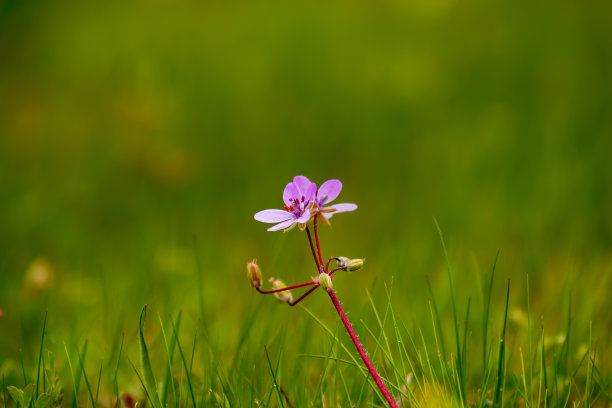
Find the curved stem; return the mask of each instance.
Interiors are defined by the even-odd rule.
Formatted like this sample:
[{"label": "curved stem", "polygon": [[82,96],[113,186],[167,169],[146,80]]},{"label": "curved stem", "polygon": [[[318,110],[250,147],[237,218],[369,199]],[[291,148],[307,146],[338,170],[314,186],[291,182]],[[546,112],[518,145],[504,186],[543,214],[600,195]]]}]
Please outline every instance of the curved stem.
[{"label": "curved stem", "polygon": [[370,361],[354,330],[351,325],[336,296],[334,291],[331,288],[328,293],[347,331],[359,354],[366,366],[370,374],[391,408],[398,408],[397,404],[383,383],[381,378]]},{"label": "curved stem", "polygon": [[266,291],[259,288],[256,288],[257,291],[262,294],[271,294],[281,292],[298,288],[306,286],[314,285],[318,285],[318,282],[310,281],[312,282],[308,282],[291,286],[286,287],[278,289]]},{"label": "curved stem", "polygon": [[328,273],[329,267],[329,265],[332,260],[336,260],[338,263],[339,259],[336,257],[332,257],[330,258],[329,258],[326,264],[325,268],[325,272]]}]

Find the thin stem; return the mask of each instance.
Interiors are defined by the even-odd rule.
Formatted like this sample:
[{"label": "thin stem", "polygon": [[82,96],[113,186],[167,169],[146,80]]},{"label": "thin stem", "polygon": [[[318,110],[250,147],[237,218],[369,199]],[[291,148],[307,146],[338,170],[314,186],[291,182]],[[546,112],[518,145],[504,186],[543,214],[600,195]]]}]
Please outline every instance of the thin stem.
[{"label": "thin stem", "polygon": [[318,282],[310,281],[312,282],[308,282],[291,286],[286,287],[278,289],[266,291],[259,288],[256,288],[257,291],[262,294],[271,294],[285,291],[295,289],[306,286],[314,285],[318,285]]},{"label": "thin stem", "polygon": [[326,264],[325,268],[325,272],[327,273],[329,269],[329,265],[332,260],[340,261],[339,260],[337,257],[332,257],[330,258],[329,258]]},{"label": "thin stem", "polygon": [[321,252],[318,235],[317,224],[317,220],[318,214],[315,214],[314,219],[313,226],[314,224],[314,229],[315,239],[317,247],[319,258],[319,265],[318,263],[319,269],[319,273],[321,273],[320,269],[323,264],[322,254]]},{"label": "thin stem", "polygon": [[313,254],[314,260],[318,271],[320,268],[319,261],[316,254],[310,232],[308,227],[306,227],[306,230],[310,246],[312,254]]},{"label": "thin stem", "polygon": [[346,269],[343,267],[338,267],[334,269],[330,272],[329,271],[330,276],[334,273],[338,271]]},{"label": "thin stem", "polygon": [[304,294],[294,302],[288,302],[289,306],[294,306],[296,305],[313,292],[318,286],[316,286],[312,288]]},{"label": "thin stem", "polygon": [[367,368],[387,402],[391,408],[398,408],[397,404],[383,383],[381,378],[370,361],[354,330],[351,325],[336,296],[334,290],[329,289],[328,293],[350,337]]}]

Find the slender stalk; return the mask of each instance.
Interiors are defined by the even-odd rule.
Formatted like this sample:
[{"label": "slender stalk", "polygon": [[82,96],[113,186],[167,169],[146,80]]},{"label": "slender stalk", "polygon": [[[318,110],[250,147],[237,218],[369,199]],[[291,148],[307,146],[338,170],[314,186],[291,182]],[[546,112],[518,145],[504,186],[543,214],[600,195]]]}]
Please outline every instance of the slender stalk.
[{"label": "slender stalk", "polygon": [[334,269],[330,272],[329,271],[330,276],[336,272],[341,270],[345,270],[344,269],[343,267],[338,267]]},{"label": "slender stalk", "polygon": [[305,293],[299,298],[294,302],[288,302],[289,306],[294,306],[296,305],[313,292],[318,286],[315,286]]},{"label": "slender stalk", "polygon": [[328,273],[329,267],[330,262],[333,260],[339,261],[340,260],[336,257],[333,257],[329,258],[326,264],[325,268],[325,272]]},{"label": "slender stalk", "polygon": [[306,227],[306,230],[310,246],[312,254],[313,254],[314,260],[317,267],[317,271],[320,268],[319,261],[315,252],[315,251],[311,235],[308,227]]},{"label": "slender stalk", "polygon": [[285,291],[295,289],[306,286],[314,285],[318,285],[318,282],[310,281],[312,282],[308,282],[291,286],[286,287],[278,289],[272,290],[267,291],[256,288],[257,291],[262,294],[271,294]]},{"label": "slender stalk", "polygon": [[334,292],[331,288],[328,293],[347,331],[359,354],[367,368],[370,374],[391,408],[398,408],[397,404],[383,383],[381,378],[370,361],[354,330],[340,304]]},{"label": "slender stalk", "polygon": [[[319,242],[317,226],[317,219],[318,215],[317,213],[314,217],[314,223],[313,221],[314,229],[315,239],[319,257],[319,265],[318,263],[319,270],[323,264],[322,255]],[[318,272],[321,273],[321,270]]]}]

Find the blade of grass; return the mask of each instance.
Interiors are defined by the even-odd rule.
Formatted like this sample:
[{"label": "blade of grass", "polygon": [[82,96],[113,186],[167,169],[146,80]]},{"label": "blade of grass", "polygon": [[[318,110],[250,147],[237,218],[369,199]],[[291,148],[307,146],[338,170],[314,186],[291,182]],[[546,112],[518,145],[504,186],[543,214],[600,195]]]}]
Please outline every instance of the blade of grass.
[{"label": "blade of grass", "polygon": [[465,383],[463,375],[463,358],[461,352],[461,345],[459,337],[459,330],[457,314],[457,309],[455,299],[455,290],[452,270],[443,236],[439,225],[437,219],[433,217],[441,242],[446,263],[450,288],[451,299],[453,314],[455,333],[457,357],[457,362],[459,373],[459,385],[463,403],[465,403]]},{"label": "blade of grass", "polygon": [[92,407],[95,408],[96,404],[93,395],[84,366],[84,363],[77,349],[77,353],[79,361],[80,370],[82,371],[83,375],[90,398],[91,399]]},{"label": "blade of grass", "polygon": [[151,401],[151,397],[143,380],[141,376],[133,362],[128,357],[128,360],[130,364],[138,378],[144,390],[148,401]]},{"label": "blade of grass", "polygon": [[[284,407],[284,401],[281,394],[279,385],[278,384],[275,371],[272,367],[268,351],[266,346],[264,344],[264,349],[267,362],[270,373],[272,375],[273,381],[273,389],[277,396],[278,404],[282,407]],[[280,361],[280,355],[279,358],[278,362],[281,362]],[[277,364],[277,370],[278,368],[278,363]]]},{"label": "blade of grass", "polygon": [[500,343],[498,363],[497,378],[497,384],[495,392],[494,406],[500,404],[500,398],[503,392],[502,385],[502,381],[505,376],[504,362],[505,344],[505,337],[507,321],[508,311],[509,295],[510,285],[510,281],[508,278],[507,287],[507,292],[505,308],[504,316],[504,320],[502,332],[500,338]]},{"label": "blade of grass", "polygon": [[532,350],[532,336],[531,319],[530,296],[529,276],[530,275],[526,274],[526,283],[527,311],[527,323],[528,351],[529,373],[529,383],[528,381],[529,388],[524,389],[529,402],[527,406],[533,406],[533,366],[534,364]]},{"label": "blade of grass", "polygon": [[39,392],[39,385],[40,377],[41,363],[43,359],[43,352],[44,342],[46,331],[46,327],[48,311],[45,311],[45,315],[44,319],[40,345],[39,355],[38,362],[37,371],[36,388],[34,401],[38,398]]},{"label": "blade of grass", "polygon": [[68,349],[64,341],[64,347],[67,358],[68,366],[69,364],[69,369],[72,379],[74,392],[73,393],[73,399],[72,406],[75,407],[77,406],[77,394],[78,394],[76,385],[76,381],[70,358]]},{"label": "blade of grass", "polygon": [[437,304],[431,284],[430,279],[428,274],[426,274],[425,277],[431,301],[431,305],[433,308],[434,315],[437,323],[436,325],[439,338],[439,342],[441,349],[442,356],[446,356],[445,343],[443,329],[440,321],[440,317],[438,309]]},{"label": "blade of grass", "polygon": [[151,365],[148,349],[146,344],[143,331],[146,315],[147,305],[144,305],[141,311],[139,322],[139,353],[141,368],[143,372],[144,382],[147,388],[148,394],[151,399],[151,403],[154,408],[162,408],[157,389],[157,386]]},{"label": "blade of grass", "polygon": [[119,396],[119,391],[118,382],[117,378],[120,361],[122,353],[124,341],[124,335],[122,334],[121,338],[121,342],[117,358],[117,362],[115,368],[113,381],[114,381],[115,394],[118,408],[121,408],[121,402]]},{"label": "blade of grass", "polygon": [[99,392],[101,379],[102,375],[102,363],[101,361],[100,367],[98,379],[97,384],[95,400],[98,401]]},{"label": "blade of grass", "polygon": [[[486,301],[484,305],[483,316],[483,341],[482,345],[483,351],[483,371],[487,369],[488,365],[488,346],[487,342],[489,318],[491,298],[494,278],[497,263],[500,252],[500,250],[498,250],[494,260],[488,287],[488,290],[485,291],[484,298],[486,298]],[[485,389],[483,384],[483,389]]]},{"label": "blade of grass", "polygon": [[[166,407],[167,401],[168,391],[168,387],[171,386],[175,402],[177,397],[176,390],[172,376],[172,368],[174,356],[174,352],[176,345],[176,340],[174,336],[172,338],[169,347],[168,345],[167,338],[165,330],[161,317],[158,313],[158,320],[159,320],[167,356],[167,361],[168,365],[166,371],[164,383],[162,390],[162,394],[161,401],[163,407]],[[181,319],[182,315],[182,309],[178,314],[175,325],[180,330]]]},{"label": "blade of grass", "polygon": [[[75,397],[73,400],[73,404],[72,408],[76,408],[78,402],[77,398],[80,388],[80,384],[82,373],[82,366],[78,364],[75,376],[76,383],[75,388]],[[78,359],[85,361],[87,353],[88,345],[88,341],[86,340],[83,345],[80,354],[77,348],[77,353]]]},{"label": "blade of grass", "polygon": [[176,341],[179,351],[185,372],[188,383],[188,385],[192,402],[194,408],[196,408],[196,401],[191,379],[191,374],[188,369],[187,364],[178,335],[177,329],[171,320],[173,331],[173,335]]}]

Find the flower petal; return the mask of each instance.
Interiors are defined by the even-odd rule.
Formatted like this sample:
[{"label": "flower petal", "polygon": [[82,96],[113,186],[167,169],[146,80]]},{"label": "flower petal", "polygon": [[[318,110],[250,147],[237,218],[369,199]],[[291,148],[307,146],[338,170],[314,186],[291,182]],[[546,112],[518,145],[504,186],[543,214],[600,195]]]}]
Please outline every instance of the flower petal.
[{"label": "flower petal", "polygon": [[295,220],[298,223],[305,223],[309,221],[311,215],[309,210],[307,208],[300,217]]},{"label": "flower petal", "polygon": [[302,195],[298,187],[294,182],[289,182],[286,186],[283,193],[283,199],[284,203],[288,206],[294,205],[293,201],[291,201],[297,198],[301,199],[301,195]]},{"label": "flower petal", "polygon": [[311,182],[307,177],[300,175],[294,177],[293,181],[300,191],[301,195],[302,194],[310,187]]},{"label": "flower petal", "polygon": [[315,183],[310,183],[310,186],[308,187],[303,195],[304,197],[304,203],[307,203],[313,200],[317,191],[317,187]]},{"label": "flower petal", "polygon": [[322,184],[317,193],[317,200],[321,206],[332,201],[338,196],[342,189],[342,184],[338,179],[333,179],[327,181]]},{"label": "flower petal", "polygon": [[356,204],[348,203],[340,203],[338,204],[332,205],[328,207],[323,208],[326,209],[333,209],[336,211],[332,212],[322,212],[321,214],[327,219],[331,218],[335,213],[354,211],[358,208]]},{"label": "flower petal", "polygon": [[267,231],[275,231],[287,228],[296,223],[296,220],[294,219],[289,219],[289,220],[282,222],[278,224],[267,229]]},{"label": "flower petal", "polygon": [[275,223],[285,221],[294,218],[293,213],[281,210],[270,209],[268,210],[264,210],[259,212],[254,215],[255,220],[262,222],[269,223]]}]

